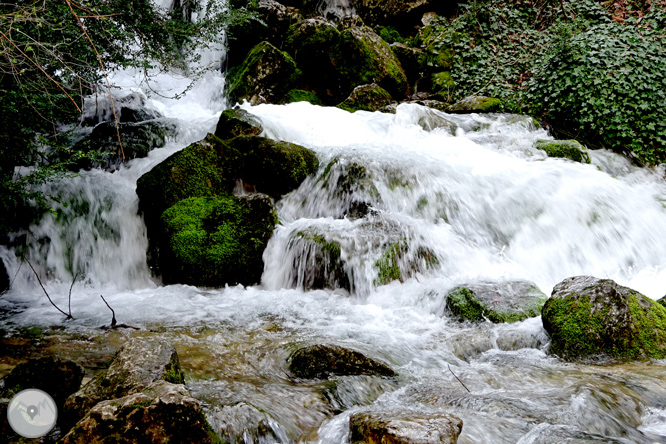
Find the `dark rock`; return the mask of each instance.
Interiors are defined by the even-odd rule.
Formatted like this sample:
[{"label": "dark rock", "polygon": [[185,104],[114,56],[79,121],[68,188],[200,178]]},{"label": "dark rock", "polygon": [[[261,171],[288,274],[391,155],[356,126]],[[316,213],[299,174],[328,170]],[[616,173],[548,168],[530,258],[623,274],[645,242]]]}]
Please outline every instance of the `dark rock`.
[{"label": "dark rock", "polygon": [[295,87],[301,74],[294,61],[289,54],[278,49],[270,43],[265,41],[256,45],[249,53],[241,65],[230,70],[227,75],[228,93],[231,102],[238,102],[246,100],[253,105],[264,103],[277,103],[287,92]]},{"label": "dark rock", "polygon": [[164,381],[157,381],[138,392],[119,398],[103,401],[94,406],[59,443],[64,444],[115,443],[137,444],[150,443],[179,443],[188,444],[219,443],[220,440],[207,421],[200,402],[191,397],[184,385],[171,383]]},{"label": "dark rock", "polygon": [[338,217],[346,217],[353,219],[363,218],[371,211],[371,207],[380,201],[379,192],[373,182],[371,174],[365,166],[354,161],[349,161],[340,157],[336,157],[329,162],[318,180],[322,187],[332,191],[334,196],[337,201]]},{"label": "dark rock", "polygon": [[356,86],[349,97],[337,106],[339,108],[350,112],[354,112],[358,110],[371,111],[376,111],[389,104],[393,101],[392,97],[387,91],[376,84]]},{"label": "dark rock", "polygon": [[542,312],[543,325],[551,338],[550,353],[571,361],[596,357],[627,359],[666,359],[666,309],[638,292],[629,288],[621,286],[613,281],[586,276],[577,276],[566,279],[555,286],[552,294],[544,306]]},{"label": "dark rock", "polygon": [[350,291],[351,287],[350,280],[341,255],[341,247],[339,243],[333,240],[327,240],[325,236],[311,229],[296,233],[294,237],[290,239],[288,248],[303,252],[294,258],[292,279],[291,286],[306,290],[317,289],[332,289],[343,288]]},{"label": "dark rock", "polygon": [[215,131],[215,135],[224,141],[241,135],[258,135],[264,130],[261,121],[257,117],[246,111],[241,109],[228,109],[222,112]]},{"label": "dark rock", "polygon": [[405,72],[410,85],[415,85],[417,81],[426,70],[423,61],[425,57],[423,49],[414,48],[403,43],[395,42],[389,46],[398,59]]},{"label": "dark rock", "polygon": [[433,268],[439,264],[439,260],[431,249],[422,246],[410,247],[406,240],[402,240],[387,245],[385,251],[379,259],[375,262],[375,266],[378,271],[378,276],[374,283],[377,285],[385,285],[392,281],[397,280],[401,282],[417,273]]},{"label": "dark rock", "polygon": [[538,140],[536,143],[536,148],[539,149],[544,150],[549,157],[566,158],[577,162],[589,164],[591,161],[589,155],[583,146],[575,140]]},{"label": "dark rock", "polygon": [[66,423],[70,426],[78,421],[97,403],[105,400],[118,398],[140,392],[156,381],[162,380],[177,384],[183,384],[183,376],[175,348],[165,340],[157,338],[135,338],[125,343],[116,354],[108,368],[98,374],[77,392],[67,398],[62,413]]},{"label": "dark rock", "polygon": [[296,350],[288,359],[289,369],[296,377],[307,379],[326,379],[332,376],[354,376],[359,375],[396,376],[395,372],[385,364],[367,357],[359,352],[338,346],[314,345]]},{"label": "dark rock", "polygon": [[83,124],[93,126],[103,122],[115,121],[116,119],[122,123],[136,123],[163,117],[158,111],[146,107],[146,98],[143,94],[137,93],[130,93],[123,97],[114,97],[115,117],[110,98],[108,94],[104,94],[98,93],[94,98],[86,99],[84,110],[84,115]]},{"label": "dark rock", "polygon": [[230,36],[228,46],[227,62],[229,69],[241,64],[251,49],[262,41],[266,41],[277,47],[281,47],[286,38],[290,26],[303,19],[299,11],[294,8],[273,0],[259,0],[254,6],[246,1],[238,6],[248,8],[255,13],[255,17],[241,23],[231,25],[229,31]]},{"label": "dark rock", "polygon": [[323,102],[319,98],[314,92],[300,89],[293,89],[288,92],[282,100],[282,104],[301,102],[305,101],[311,103],[315,105],[323,105]]},{"label": "dark rock", "polygon": [[665,307],[666,307],[666,296],[665,296],[661,298],[656,301],[658,303]]},{"label": "dark rock", "polygon": [[421,414],[412,412],[361,412],[350,415],[350,444],[455,444],[462,430],[463,425],[462,420],[452,415],[444,413],[425,413]]},{"label": "dark rock", "polygon": [[[116,168],[124,161],[145,157],[153,149],[163,147],[169,137],[173,137],[177,134],[175,125],[166,120],[151,120],[138,123],[119,123],[117,129],[115,122],[104,122],[97,125],[89,135],[75,145],[73,149],[85,152],[97,151],[101,152],[101,157],[93,160],[86,160],[76,165],[80,168],[100,167],[112,170]],[[118,132],[122,143],[122,148],[118,141]]]},{"label": "dark rock", "polygon": [[464,320],[475,321],[481,321],[487,319],[494,323],[516,322],[532,317],[540,316],[541,309],[547,298],[533,282],[519,280],[499,282],[482,281],[457,287],[448,293],[446,300],[446,307],[453,314]]},{"label": "dark rock", "polygon": [[263,443],[274,443],[289,442],[289,439],[284,429],[269,415],[248,404],[243,402],[230,406],[225,406],[215,409],[210,416],[211,425],[214,430],[221,438],[224,443],[242,443],[246,442]]},{"label": "dark rock", "polygon": [[501,111],[502,107],[502,103],[499,99],[481,96],[470,96],[461,100],[450,106],[447,110],[447,112],[452,113],[464,114],[471,113],[488,113]]},{"label": "dark rock", "polygon": [[4,261],[0,260],[0,294],[5,292],[9,290],[10,288],[11,283]]},{"label": "dark rock", "polygon": [[58,408],[62,408],[67,397],[79,389],[83,378],[83,368],[73,362],[52,357],[42,357],[19,364],[6,376],[2,380],[2,387],[0,391],[0,397],[10,398],[23,390],[32,388],[47,392],[54,400]]},{"label": "dark rock", "polygon": [[213,286],[233,285],[237,284],[250,285],[259,283],[264,267],[262,255],[278,221],[271,199],[264,195],[255,194],[250,196],[208,197],[196,197],[182,200],[165,211],[162,216],[166,234],[160,250],[160,266],[164,283],[183,283],[192,285]]}]

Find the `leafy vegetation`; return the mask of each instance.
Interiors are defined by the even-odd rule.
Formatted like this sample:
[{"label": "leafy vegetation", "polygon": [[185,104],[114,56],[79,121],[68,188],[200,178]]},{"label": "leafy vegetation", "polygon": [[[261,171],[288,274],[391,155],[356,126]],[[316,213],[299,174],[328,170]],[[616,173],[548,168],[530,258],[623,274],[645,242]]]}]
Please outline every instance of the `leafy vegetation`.
[{"label": "leafy vegetation", "polygon": [[[229,10],[219,1],[210,1],[204,10],[193,0],[177,2],[181,9],[168,11],[157,7],[149,0],[20,0],[0,4],[0,151],[0,235],[25,225],[38,211],[50,208],[48,198],[39,193],[33,186],[66,173],[69,165],[75,165],[84,157],[92,155],[71,148],[71,134],[68,130],[79,120],[84,96],[111,87],[105,80],[106,74],[117,69],[131,67],[145,73],[158,71],[191,70],[192,63],[199,59],[202,48],[217,44],[226,23],[244,21],[250,13],[244,8]],[[196,23],[189,20],[195,11],[198,17]],[[16,167],[26,167],[16,173]]]},{"label": "leafy vegetation", "polygon": [[449,91],[453,101],[473,94],[501,98],[507,111],[526,112],[551,125],[556,133],[581,140],[588,145],[629,152],[641,163],[658,164],[666,161],[666,110],[663,105],[666,94],[663,89],[666,79],[666,2],[645,0],[606,2],[601,3],[594,0],[569,1],[543,0],[521,0],[510,2],[495,0],[478,0],[462,6],[461,12],[455,19],[435,21],[420,36],[429,56],[427,62],[433,71],[450,72],[454,85]]}]

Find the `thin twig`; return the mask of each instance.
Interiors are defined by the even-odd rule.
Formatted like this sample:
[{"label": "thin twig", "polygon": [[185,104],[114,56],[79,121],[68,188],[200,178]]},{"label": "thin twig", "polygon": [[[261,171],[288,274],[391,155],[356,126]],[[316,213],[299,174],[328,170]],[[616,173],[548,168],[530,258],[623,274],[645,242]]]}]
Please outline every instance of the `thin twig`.
[{"label": "thin twig", "polygon": [[107,306],[112,312],[112,318],[111,327],[115,327],[117,323],[115,316],[115,312],[101,294],[100,296]]},{"label": "thin twig", "polygon": [[43,285],[39,276],[28,259],[24,258],[32,270],[36,277],[40,286],[46,295],[50,303],[59,311],[67,317],[67,320],[71,319],[73,320],[74,319],[72,315],[65,312],[61,309],[53,302],[48,293]]},{"label": "thin twig", "polygon": [[79,273],[77,272],[74,276],[72,283],[69,290],[69,313],[71,313],[71,294],[73,286]]},{"label": "thin twig", "polygon": [[561,7],[565,18],[565,22],[568,23],[568,17],[563,1],[564,0],[560,0]]},{"label": "thin twig", "polygon": [[448,367],[449,370],[453,375],[461,384],[468,392],[469,393],[471,393],[469,389],[466,386],[455,374],[452,370],[449,364]]}]

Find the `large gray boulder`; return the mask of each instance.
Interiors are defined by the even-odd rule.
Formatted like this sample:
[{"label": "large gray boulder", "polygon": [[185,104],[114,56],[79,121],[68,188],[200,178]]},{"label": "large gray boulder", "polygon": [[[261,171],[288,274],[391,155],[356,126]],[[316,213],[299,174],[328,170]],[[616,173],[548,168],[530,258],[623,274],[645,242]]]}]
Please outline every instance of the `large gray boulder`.
[{"label": "large gray boulder", "polygon": [[386,412],[362,412],[353,414],[350,418],[350,444],[456,444],[463,426],[462,420],[452,415],[443,413]]},{"label": "large gray boulder", "polygon": [[622,286],[611,280],[594,278],[589,276],[577,276],[565,279],[554,287],[552,294],[544,306],[542,312],[543,324],[551,339],[550,353],[571,361],[598,357],[624,359],[666,359],[666,309],[635,290]]},{"label": "large gray boulder", "polygon": [[162,380],[176,384],[183,384],[183,376],[175,348],[165,340],[158,338],[135,338],[124,344],[116,354],[108,368],[98,374],[81,389],[69,397],[65,403],[62,414],[67,424],[72,425],[82,418],[93,406],[102,401],[121,397],[140,392],[150,385],[157,381]]},{"label": "large gray boulder", "polygon": [[78,422],[59,443],[64,444],[119,443],[133,444],[154,443],[210,444],[219,443],[219,439],[207,421],[200,402],[191,397],[184,385],[171,383],[160,380],[143,388],[141,392],[131,394],[120,398],[103,401],[94,406],[83,419]]}]

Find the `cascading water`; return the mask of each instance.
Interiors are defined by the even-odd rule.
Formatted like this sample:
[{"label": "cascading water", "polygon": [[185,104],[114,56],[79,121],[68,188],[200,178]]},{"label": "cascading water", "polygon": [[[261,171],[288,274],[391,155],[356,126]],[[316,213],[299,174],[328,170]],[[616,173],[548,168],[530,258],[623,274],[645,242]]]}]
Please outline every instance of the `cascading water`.
[{"label": "cascading water", "polygon": [[[95,329],[109,320],[109,311],[99,297],[102,292],[122,322],[159,331],[176,345],[191,393],[205,401],[210,422],[218,432],[250,442],[348,442],[348,416],[360,410],[400,410],[453,413],[465,421],[459,443],[666,443],[666,362],[596,366],[567,364],[544,353],[548,340],[539,317],[507,325],[458,323],[444,309],[446,291],[468,280],[532,280],[547,294],[562,278],[582,274],[614,279],[655,299],[663,295],[666,275],[666,186],[662,171],[643,170],[606,151],[593,152],[591,166],[547,157],[534,147],[536,140],[549,137],[526,117],[511,115],[446,115],[417,105],[401,104],[395,114],[344,111],[307,104],[241,106],[262,120],[266,136],[304,145],[317,153],[320,171],[277,203],[280,222],[264,254],[265,267],[261,286],[205,289],[182,285],[162,286],[154,282],[146,265],[146,229],[137,213],[136,180],[165,157],[212,132],[223,107],[223,75],[212,71],[179,101],[150,96],[129,72],[121,72],[113,79],[127,91],[146,96],[144,104],[177,125],[178,135],[144,159],[135,159],[113,173],[95,170],[49,185],[47,191],[61,199],[55,211],[29,229],[26,251],[1,250],[13,281],[12,290],[0,298],[0,323],[9,333],[30,326],[53,326],[95,338],[82,347],[75,343],[61,350],[65,356],[79,361],[110,336]],[[294,343],[332,343],[348,346],[385,361],[401,375],[393,381],[369,377],[341,377],[332,382],[301,382],[288,377],[285,363]],[[31,261],[55,303],[66,307],[72,278],[79,274],[71,296],[74,321],[67,321],[47,302],[30,269],[20,263],[19,252]],[[386,250],[401,251],[396,280],[385,279],[379,265]],[[186,85],[186,77],[157,76],[150,87],[166,92]],[[321,274],[311,271],[322,256],[307,239],[336,246]],[[430,123],[444,117],[456,124],[455,134]],[[466,392],[453,373],[471,390]]]}]

